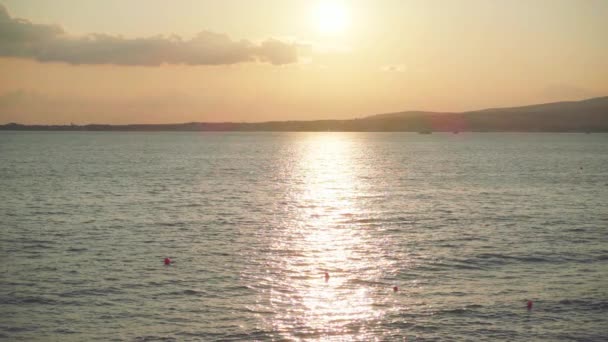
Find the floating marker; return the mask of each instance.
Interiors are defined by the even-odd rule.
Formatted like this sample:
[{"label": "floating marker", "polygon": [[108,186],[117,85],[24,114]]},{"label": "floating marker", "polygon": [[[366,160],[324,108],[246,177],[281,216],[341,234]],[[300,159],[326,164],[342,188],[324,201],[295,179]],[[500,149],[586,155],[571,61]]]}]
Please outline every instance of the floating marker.
[{"label": "floating marker", "polygon": [[530,310],[531,310],[533,306],[533,302],[530,300],[528,300],[527,303],[527,309]]},{"label": "floating marker", "polygon": [[394,286],[393,289],[394,292],[398,292],[399,289],[398,286]]},{"label": "floating marker", "polygon": [[325,277],[325,282],[329,282],[328,281],[330,277],[328,273],[329,272],[325,272],[324,279]]},{"label": "floating marker", "polygon": [[167,258],[164,259],[164,265],[170,265],[172,261],[171,259],[167,257]]}]

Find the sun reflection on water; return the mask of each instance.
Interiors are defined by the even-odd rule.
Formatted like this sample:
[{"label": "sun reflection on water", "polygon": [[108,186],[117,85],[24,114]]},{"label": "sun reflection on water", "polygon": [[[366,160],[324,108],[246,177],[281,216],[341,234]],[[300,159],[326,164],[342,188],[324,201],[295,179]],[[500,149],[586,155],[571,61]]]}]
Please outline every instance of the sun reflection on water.
[{"label": "sun reflection on water", "polygon": [[[359,183],[352,140],[339,133],[310,135],[303,143],[296,172],[301,182],[291,190],[293,198],[297,203],[293,220],[286,229],[282,241],[276,241],[276,249],[288,249],[292,253],[281,260],[284,273],[289,276],[288,290],[271,292],[271,298],[277,313],[272,324],[288,338],[298,338],[332,336],[343,338],[351,333],[360,334],[363,325],[356,322],[370,320],[382,313],[375,311],[369,285],[365,287],[367,279],[377,279],[382,267],[365,246],[369,239],[364,230],[351,223],[348,218],[356,215],[360,210],[356,194]],[[328,281],[324,277],[325,271],[330,275]],[[284,307],[288,302],[289,308]]]}]

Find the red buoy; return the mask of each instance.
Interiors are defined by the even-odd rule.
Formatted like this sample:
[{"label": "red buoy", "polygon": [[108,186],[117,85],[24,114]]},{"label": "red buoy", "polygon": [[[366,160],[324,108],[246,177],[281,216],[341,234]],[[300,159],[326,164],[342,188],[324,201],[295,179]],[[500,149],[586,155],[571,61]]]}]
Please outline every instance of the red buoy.
[{"label": "red buoy", "polygon": [[533,302],[530,300],[528,300],[527,303],[527,309],[530,310],[531,310],[533,306]]},{"label": "red buoy", "polygon": [[399,288],[398,290],[398,286],[394,286],[393,289],[394,292],[398,292]]},{"label": "red buoy", "polygon": [[329,282],[328,281],[330,277],[328,273],[329,272],[325,272],[324,279],[325,277],[325,282]]},{"label": "red buoy", "polygon": [[164,264],[166,265],[170,265],[172,261],[171,260],[171,259],[167,257],[167,258],[164,259]]}]

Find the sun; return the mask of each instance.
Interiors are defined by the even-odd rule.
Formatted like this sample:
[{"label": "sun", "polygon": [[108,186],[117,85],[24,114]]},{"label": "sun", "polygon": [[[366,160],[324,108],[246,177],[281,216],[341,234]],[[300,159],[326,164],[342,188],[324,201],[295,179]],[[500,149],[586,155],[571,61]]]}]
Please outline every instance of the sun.
[{"label": "sun", "polygon": [[346,8],[342,2],[327,0],[328,1],[323,1],[318,4],[314,14],[314,19],[316,28],[320,33],[328,35],[335,35],[344,32],[348,26],[349,22],[348,13]]}]

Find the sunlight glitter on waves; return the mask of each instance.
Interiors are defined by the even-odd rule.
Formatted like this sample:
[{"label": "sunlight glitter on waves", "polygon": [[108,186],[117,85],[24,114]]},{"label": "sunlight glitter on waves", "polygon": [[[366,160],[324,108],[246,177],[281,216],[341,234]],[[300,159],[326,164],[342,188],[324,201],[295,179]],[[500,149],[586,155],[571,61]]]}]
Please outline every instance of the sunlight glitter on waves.
[{"label": "sunlight glitter on waves", "polygon": [[[347,326],[375,318],[382,313],[374,310],[374,301],[367,286],[354,286],[353,279],[373,278],[382,268],[365,248],[368,235],[354,226],[340,223],[343,213],[354,214],[360,210],[354,198],[357,186],[356,167],[353,157],[354,146],[349,135],[334,133],[311,135],[304,143],[298,169],[305,183],[297,190],[297,200],[302,204],[286,237],[289,250],[298,251],[297,255],[283,259],[284,273],[295,275],[290,281],[288,293],[274,293],[277,306],[289,303],[290,309],[280,308],[273,324],[281,331],[291,331],[289,338],[298,338],[294,329],[331,334],[344,332]],[[324,279],[324,272],[328,273],[329,279]]]}]

